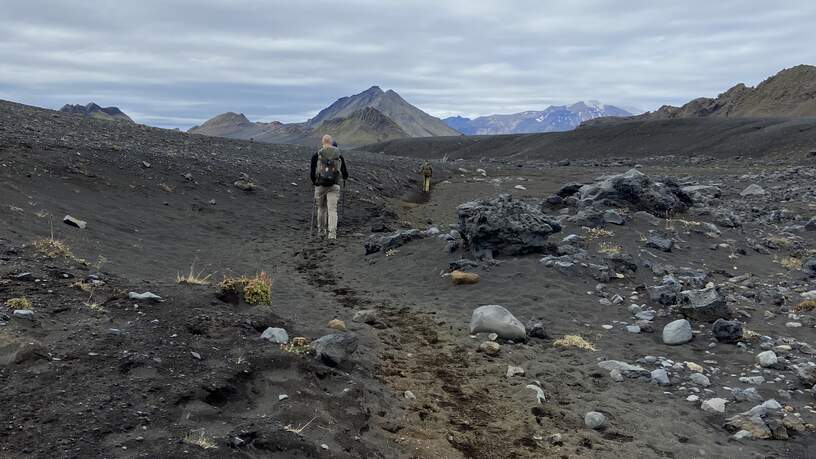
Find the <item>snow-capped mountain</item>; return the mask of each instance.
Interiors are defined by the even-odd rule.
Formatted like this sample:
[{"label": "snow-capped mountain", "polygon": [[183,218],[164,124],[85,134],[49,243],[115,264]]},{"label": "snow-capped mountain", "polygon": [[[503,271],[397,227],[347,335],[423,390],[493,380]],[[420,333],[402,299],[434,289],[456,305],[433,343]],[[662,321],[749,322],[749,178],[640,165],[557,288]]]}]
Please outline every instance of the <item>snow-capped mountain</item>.
[{"label": "snow-capped mountain", "polygon": [[566,106],[551,106],[542,111],[529,111],[513,114],[484,116],[473,119],[458,116],[447,118],[443,120],[448,126],[467,135],[490,135],[566,131],[574,129],[582,122],[601,117],[617,117],[632,116],[631,112],[612,105],[607,105],[597,101],[583,101]]}]

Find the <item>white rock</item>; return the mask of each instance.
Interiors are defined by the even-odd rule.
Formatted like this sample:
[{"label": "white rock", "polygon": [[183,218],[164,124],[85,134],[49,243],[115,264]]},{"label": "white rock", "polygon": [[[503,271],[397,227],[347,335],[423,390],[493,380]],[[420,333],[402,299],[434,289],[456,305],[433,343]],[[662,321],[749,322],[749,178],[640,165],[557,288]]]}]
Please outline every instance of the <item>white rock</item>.
[{"label": "white rock", "polygon": [[150,292],[139,293],[133,292],[129,292],[129,299],[134,300],[140,301],[144,301],[159,302],[163,299],[159,296]]},{"label": "white rock", "polygon": [[743,190],[740,194],[742,197],[749,196],[756,196],[763,195],[766,193],[763,188],[756,184],[751,184]]},{"label": "white rock", "polygon": [[523,375],[525,374],[525,370],[521,367],[515,366],[508,366],[506,373],[507,378],[510,378],[516,375]]},{"label": "white rock", "polygon": [[757,354],[756,359],[760,366],[765,368],[769,368],[775,366],[778,362],[778,358],[774,351],[769,350]]},{"label": "white rock", "polygon": [[704,387],[710,386],[710,379],[701,373],[692,373],[688,378],[695,384]]},{"label": "white rock", "polygon": [[541,404],[546,401],[546,398],[542,388],[536,385],[532,384],[528,384],[525,388],[535,391],[536,395],[537,403]]},{"label": "white rock", "polygon": [[498,305],[485,305],[476,308],[473,312],[470,324],[470,333],[473,334],[481,332],[491,333],[495,333],[502,338],[512,340],[522,340],[526,339],[526,330],[524,326],[512,313],[502,306]]},{"label": "white rock", "polygon": [[714,413],[721,414],[725,412],[725,406],[727,402],[725,399],[719,398],[712,398],[702,402],[701,407],[702,410],[710,413]]}]

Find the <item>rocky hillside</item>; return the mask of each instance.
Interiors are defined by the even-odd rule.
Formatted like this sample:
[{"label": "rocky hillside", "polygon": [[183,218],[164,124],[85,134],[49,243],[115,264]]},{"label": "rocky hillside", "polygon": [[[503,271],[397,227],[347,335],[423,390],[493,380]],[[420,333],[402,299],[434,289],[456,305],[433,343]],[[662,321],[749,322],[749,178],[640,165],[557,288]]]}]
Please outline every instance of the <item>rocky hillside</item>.
[{"label": "rocky hillside", "polygon": [[816,117],[816,67],[809,65],[799,65],[779,72],[753,88],[740,83],[715,98],[697,98],[680,107],[664,106],[654,112],[647,113],[638,117],[644,119],[663,119],[701,117]]},{"label": "rocky hillside", "polygon": [[342,98],[320,112],[313,118],[304,123],[252,122],[243,115],[229,112],[217,116],[198,126],[191,128],[189,133],[274,143],[301,144],[314,145],[324,133],[333,135],[342,146],[359,146],[364,144],[408,137],[423,137],[445,135],[459,135],[458,132],[448,127],[440,120],[431,116],[408,103],[392,90],[385,92],[375,86],[366,91],[349,97]]},{"label": "rocky hillside", "polygon": [[578,102],[571,105],[557,106],[551,106],[542,111],[529,111],[513,114],[484,116],[473,119],[458,116],[447,118],[443,120],[447,125],[467,135],[493,135],[567,131],[574,129],[585,121],[601,117],[621,117],[632,116],[630,112],[616,106],[603,104],[597,101]]},{"label": "rocky hillside", "polygon": [[440,120],[424,112],[406,101],[393,90],[384,91],[376,85],[363,92],[349,97],[342,98],[320,112],[307,123],[312,126],[317,126],[330,119],[348,116],[352,113],[366,107],[373,107],[392,120],[411,137],[426,137],[435,136],[458,135],[457,131],[449,127]]},{"label": "rocky hillside", "polygon": [[133,120],[118,108],[116,107],[101,107],[95,103],[91,102],[84,106],[78,104],[74,105],[68,104],[64,105],[60,110],[62,112],[80,115],[93,118],[114,121],[123,121],[133,123]]},{"label": "rocky hillside", "polygon": [[354,146],[402,138],[410,137],[397,123],[373,107],[367,107],[351,113],[348,117],[332,118],[321,123],[319,129],[311,131],[309,144],[317,144],[323,134],[330,134],[342,145]]},{"label": "rocky hillside", "polygon": [[288,124],[279,122],[252,122],[242,113],[227,112],[219,115],[207,121],[200,126],[196,126],[190,129],[189,133],[246,140],[253,140],[261,142],[272,143],[301,144],[309,138],[310,130],[304,123],[292,123]]}]

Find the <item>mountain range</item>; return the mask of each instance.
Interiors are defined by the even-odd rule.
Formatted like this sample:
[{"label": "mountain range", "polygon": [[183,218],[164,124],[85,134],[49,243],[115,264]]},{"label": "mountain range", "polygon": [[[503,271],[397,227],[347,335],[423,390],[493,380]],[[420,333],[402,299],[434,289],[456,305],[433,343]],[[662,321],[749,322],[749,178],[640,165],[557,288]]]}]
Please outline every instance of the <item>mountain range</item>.
[{"label": "mountain range", "polygon": [[325,134],[331,134],[341,146],[356,146],[398,138],[461,135],[440,120],[424,112],[406,101],[393,90],[383,91],[379,86],[374,86],[361,93],[339,99],[321,111],[314,117],[303,123],[259,122],[252,122],[243,115],[230,112],[219,115],[198,126],[191,128],[188,132],[198,134],[252,140],[271,143],[309,144],[313,145]]},{"label": "mountain range", "polygon": [[816,67],[809,65],[799,65],[781,71],[765,80],[753,88],[741,83],[736,85],[714,98],[697,98],[680,107],[665,105],[655,111],[639,115],[637,119],[661,119],[707,117],[732,117],[755,118],[782,117],[816,117]]},{"label": "mountain range", "polygon": [[458,116],[446,118],[442,121],[452,128],[466,135],[489,135],[570,131],[585,121],[601,117],[622,117],[633,116],[630,111],[611,105],[606,105],[596,101],[582,102],[569,105],[557,106],[551,106],[542,111],[528,111],[512,114],[502,114],[483,116],[472,119]]},{"label": "mountain range", "polygon": [[91,102],[84,106],[78,104],[76,105],[66,104],[58,111],[62,112],[81,115],[83,116],[112,121],[122,121],[131,123],[135,122],[117,107],[101,107],[95,103]]}]

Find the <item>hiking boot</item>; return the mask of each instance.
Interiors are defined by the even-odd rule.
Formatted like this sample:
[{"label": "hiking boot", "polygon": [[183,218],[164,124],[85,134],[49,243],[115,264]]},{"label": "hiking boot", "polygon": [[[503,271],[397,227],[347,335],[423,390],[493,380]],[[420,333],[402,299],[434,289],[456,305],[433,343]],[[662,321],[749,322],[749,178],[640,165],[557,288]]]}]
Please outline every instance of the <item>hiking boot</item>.
[{"label": "hiking boot", "polygon": [[331,240],[336,240],[337,238],[336,234],[332,233],[328,234],[328,239]]}]

